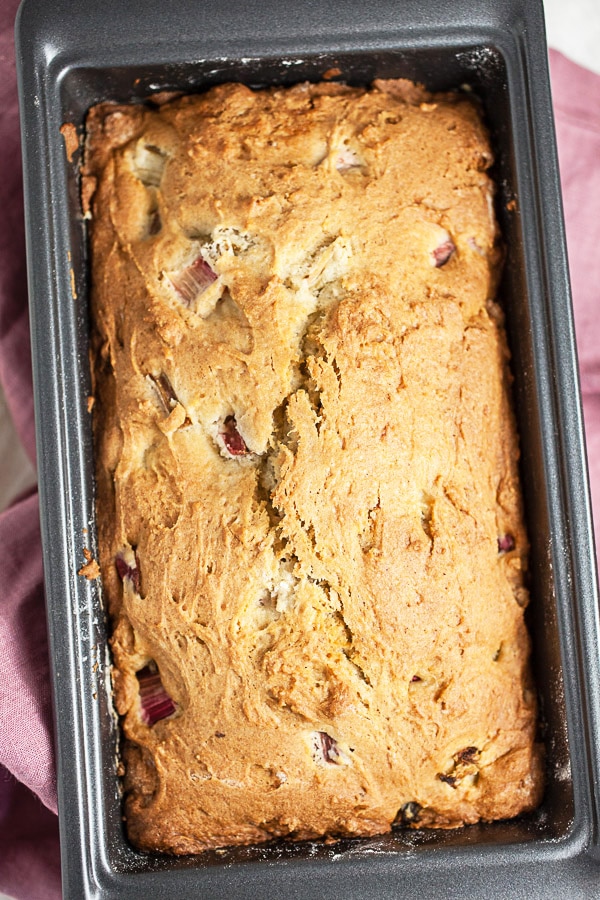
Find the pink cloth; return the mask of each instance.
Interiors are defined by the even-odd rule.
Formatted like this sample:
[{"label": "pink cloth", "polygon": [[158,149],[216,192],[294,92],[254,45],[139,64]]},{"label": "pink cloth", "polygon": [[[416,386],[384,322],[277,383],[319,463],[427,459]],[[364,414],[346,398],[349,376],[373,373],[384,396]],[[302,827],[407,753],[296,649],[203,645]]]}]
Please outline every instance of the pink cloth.
[{"label": "pink cloth", "polygon": [[[60,856],[56,810],[56,791],[48,660],[37,494],[22,498],[0,516],[0,890],[24,900],[57,900],[61,897]],[[31,459],[35,460],[32,384],[30,365],[19,126],[14,57],[13,24],[19,0],[2,0],[0,7],[0,143],[3,155],[0,189],[0,378],[16,428]]]},{"label": "pink cloth", "polygon": [[551,51],[550,58],[553,101],[555,113],[570,269],[573,297],[592,500],[596,534],[600,540],[600,257],[597,250],[600,237],[600,76],[577,65],[558,52]]},{"label": "pink cloth", "polygon": [[[0,889],[24,900],[53,900],[60,897],[60,873],[50,698],[37,495],[22,498],[0,516],[0,839]],[[568,61],[558,53],[552,53],[551,61],[579,347],[595,512],[600,522],[600,340],[600,257],[596,251],[600,238],[600,78]],[[18,430],[29,454],[35,457],[25,273],[21,178],[12,27],[18,0],[4,0],[0,5],[0,142],[4,155],[0,194],[0,378]]]}]

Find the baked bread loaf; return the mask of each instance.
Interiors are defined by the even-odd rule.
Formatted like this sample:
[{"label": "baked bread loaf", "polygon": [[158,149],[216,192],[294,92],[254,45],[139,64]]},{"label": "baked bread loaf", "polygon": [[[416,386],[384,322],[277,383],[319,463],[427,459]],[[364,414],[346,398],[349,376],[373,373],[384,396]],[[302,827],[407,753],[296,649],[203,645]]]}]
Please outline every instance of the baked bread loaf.
[{"label": "baked bread loaf", "polygon": [[379,81],[367,90],[331,83],[255,91],[232,83],[156,106],[103,104],[90,111],[82,188],[91,233],[94,408],[98,532],[102,582],[111,618],[114,698],[122,720],[125,808],[129,838],[140,848],[179,853],[288,836],[293,839],[380,834],[397,825],[448,827],[515,816],[540,802],[542,767],[524,616],[527,546],[517,468],[518,444],[509,398],[508,354],[500,310],[494,301],[501,252],[493,210],[490,145],[476,105],[465,95],[429,95],[405,81]]}]

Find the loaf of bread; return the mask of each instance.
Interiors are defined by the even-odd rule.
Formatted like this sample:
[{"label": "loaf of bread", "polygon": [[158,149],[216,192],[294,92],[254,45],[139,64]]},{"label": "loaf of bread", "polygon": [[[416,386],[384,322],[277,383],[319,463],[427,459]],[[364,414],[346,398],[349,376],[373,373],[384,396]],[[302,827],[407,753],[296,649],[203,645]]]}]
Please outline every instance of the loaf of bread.
[{"label": "loaf of bread", "polygon": [[518,450],[502,312],[494,300],[501,254],[488,169],[493,157],[477,105],[464,94],[429,95],[405,81],[379,81],[368,90],[328,83],[259,90],[231,84],[154,105],[101,105],[90,111],[82,193],[91,236],[91,297],[98,538],[103,590],[112,623],[114,700],[123,725],[124,810],[130,841],[140,848],[179,853],[286,837],[297,839],[381,834],[394,826],[447,827],[516,816],[539,803],[543,779],[525,618],[527,545],[518,475]]}]

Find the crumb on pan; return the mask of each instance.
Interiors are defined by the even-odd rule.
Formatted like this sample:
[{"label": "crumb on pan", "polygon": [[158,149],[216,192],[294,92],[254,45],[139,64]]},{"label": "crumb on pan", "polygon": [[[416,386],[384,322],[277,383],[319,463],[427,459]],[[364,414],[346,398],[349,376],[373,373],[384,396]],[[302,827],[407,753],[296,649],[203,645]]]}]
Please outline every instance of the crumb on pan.
[{"label": "crumb on pan", "polygon": [[94,558],[90,550],[84,547],[83,552],[86,562],[78,571],[77,574],[82,576],[89,580],[96,580],[100,575],[100,568],[97,561]]},{"label": "crumb on pan", "polygon": [[69,164],[73,162],[74,155],[79,148],[79,139],[76,126],[72,123],[64,123],[60,128],[60,132],[64,138],[66,154]]}]

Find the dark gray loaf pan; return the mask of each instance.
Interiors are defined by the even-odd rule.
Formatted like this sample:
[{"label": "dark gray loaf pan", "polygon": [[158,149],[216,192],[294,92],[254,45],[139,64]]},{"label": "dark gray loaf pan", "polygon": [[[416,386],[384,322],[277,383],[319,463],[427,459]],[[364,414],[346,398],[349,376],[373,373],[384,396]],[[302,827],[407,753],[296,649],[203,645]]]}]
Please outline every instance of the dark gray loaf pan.
[{"label": "dark gray loaf pan", "polygon": [[[30,300],[43,545],[57,735],[60,818],[65,896],[71,898],[176,898],[591,897],[600,889],[598,820],[600,735],[597,595],[579,393],[541,0],[411,0],[263,2],[164,0],[25,0],[20,9],[17,31],[25,179]],[[467,86],[481,96],[496,152],[497,209],[508,253],[500,292],[509,331],[531,551],[531,628],[547,763],[547,787],[542,807],[529,817],[446,832],[398,831],[378,839],[243,848],[178,859],[134,851],[123,834],[117,773],[118,731],[111,709],[107,632],[100,583],[78,576],[84,545],[95,551],[94,490],[90,418],[85,404],[89,393],[86,232],[78,197],[79,150],[69,161],[60,127],[71,122],[81,136],[87,108],[100,100],[139,101],[158,90],[198,91],[227,80],[262,86],[318,79],[333,67],[351,84],[367,84],[377,77],[409,77],[434,90]]]}]

